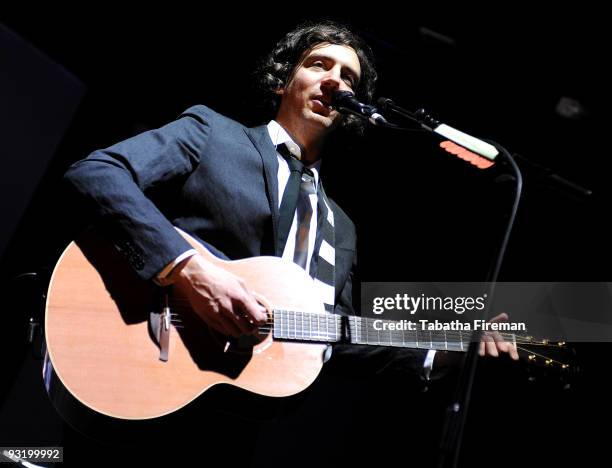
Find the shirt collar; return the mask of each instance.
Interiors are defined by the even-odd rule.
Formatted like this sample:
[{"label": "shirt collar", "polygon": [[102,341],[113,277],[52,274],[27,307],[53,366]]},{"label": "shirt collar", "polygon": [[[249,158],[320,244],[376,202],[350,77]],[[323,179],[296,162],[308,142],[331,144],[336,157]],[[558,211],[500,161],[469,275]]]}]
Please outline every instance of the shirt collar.
[{"label": "shirt collar", "polygon": [[[275,120],[271,120],[268,124],[267,127],[269,135],[275,147],[279,146],[281,144],[285,144],[290,152],[299,160],[301,160],[301,148],[291,137],[283,127]],[[317,172],[320,171],[321,160],[320,159],[308,166],[309,169],[316,169]],[[317,178],[318,180],[318,173]]]}]

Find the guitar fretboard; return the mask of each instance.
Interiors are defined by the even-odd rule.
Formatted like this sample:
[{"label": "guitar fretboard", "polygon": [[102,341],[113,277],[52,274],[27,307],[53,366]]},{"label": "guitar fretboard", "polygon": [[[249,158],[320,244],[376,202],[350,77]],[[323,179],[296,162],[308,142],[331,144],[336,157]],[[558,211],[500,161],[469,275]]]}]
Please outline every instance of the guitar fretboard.
[{"label": "guitar fretboard", "polygon": [[360,344],[390,346],[455,351],[467,351],[472,334],[467,332],[457,331],[446,331],[422,330],[419,326],[412,330],[400,327],[402,322],[361,317],[348,317],[350,342],[354,344]]},{"label": "guitar fretboard", "polygon": [[324,342],[339,342],[342,338],[342,327],[341,316],[333,314],[315,313],[275,309],[273,313],[273,338],[278,339]]},{"label": "guitar fretboard", "polygon": [[455,351],[467,351],[472,334],[459,331],[435,331],[423,330],[418,327],[414,330],[410,330],[397,327],[399,322],[395,321],[351,316],[344,318],[347,330],[343,329],[343,317],[335,314],[312,313],[277,309],[273,314],[273,338],[278,339],[321,342],[337,342],[345,340],[353,344],[377,345]]}]

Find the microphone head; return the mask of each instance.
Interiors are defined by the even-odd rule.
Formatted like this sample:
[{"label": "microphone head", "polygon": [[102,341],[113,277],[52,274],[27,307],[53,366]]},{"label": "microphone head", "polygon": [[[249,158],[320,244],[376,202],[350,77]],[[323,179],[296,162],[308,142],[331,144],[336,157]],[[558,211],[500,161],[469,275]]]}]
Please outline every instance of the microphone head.
[{"label": "microphone head", "polygon": [[336,108],[337,108],[355,98],[354,92],[337,90],[332,93],[331,105]]}]

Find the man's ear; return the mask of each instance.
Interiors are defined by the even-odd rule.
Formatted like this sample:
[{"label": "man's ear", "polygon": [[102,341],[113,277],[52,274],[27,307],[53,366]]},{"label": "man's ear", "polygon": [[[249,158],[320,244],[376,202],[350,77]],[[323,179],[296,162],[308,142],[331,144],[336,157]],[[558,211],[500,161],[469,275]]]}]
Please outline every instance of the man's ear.
[{"label": "man's ear", "polygon": [[273,92],[277,95],[282,96],[284,93],[284,88],[278,88]]}]

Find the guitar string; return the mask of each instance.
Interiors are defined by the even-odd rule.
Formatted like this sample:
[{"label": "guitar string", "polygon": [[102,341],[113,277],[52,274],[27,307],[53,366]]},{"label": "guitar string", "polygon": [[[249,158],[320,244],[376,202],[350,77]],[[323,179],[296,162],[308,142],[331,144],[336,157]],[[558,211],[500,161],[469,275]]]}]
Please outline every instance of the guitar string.
[{"label": "guitar string", "polygon": [[[470,343],[470,335],[456,331],[448,331],[444,332],[423,330],[419,331],[407,331],[408,337],[415,336],[414,340],[405,340],[406,334],[399,331],[392,331],[388,333],[380,333],[377,331],[366,330],[360,334],[369,336],[373,334],[398,338],[403,337],[403,342],[426,342],[442,343],[449,341],[455,343],[461,342]],[[269,319],[266,324],[259,327],[261,331],[271,331],[275,329],[275,324],[277,330],[293,329],[295,333],[313,333],[318,336],[324,333],[328,333],[328,336],[336,336],[337,332],[324,332],[320,329],[324,327],[338,327],[337,318],[325,318],[322,324],[318,318],[314,322],[309,319],[308,323],[304,323],[304,328],[296,322],[293,326],[289,323],[280,325],[275,323],[275,319]],[[551,348],[564,348],[561,341],[553,341],[535,340],[527,338],[517,334],[500,333],[501,337],[505,340],[513,343],[534,346],[539,346]],[[359,327],[364,325],[358,324],[354,320],[352,325]],[[175,323],[182,323],[181,319],[173,319]],[[392,339],[389,341],[381,341],[385,343],[397,341]],[[424,339],[418,340],[419,335]],[[315,331],[311,330],[314,325]],[[319,330],[315,330],[318,326]]]},{"label": "guitar string", "polygon": [[[557,342],[562,342],[562,340],[536,340],[525,337],[519,334],[505,333],[500,333],[501,337],[506,340],[514,342],[518,344],[527,344],[537,346],[544,346],[555,347]],[[463,334],[458,331],[449,330],[444,332],[449,338],[458,338],[452,341],[462,341]],[[363,323],[355,323],[371,320],[378,320],[366,317],[358,317],[352,320],[354,326],[363,326]],[[310,312],[294,311],[283,311],[289,314],[293,313],[304,314],[310,317],[324,315]],[[187,303],[188,305],[186,310],[190,312],[189,301],[186,299],[174,298],[172,301],[182,303]],[[421,330],[420,333],[440,333],[440,331],[432,330],[433,331]],[[267,322],[267,324],[274,324],[274,320],[272,319]],[[334,321],[338,319],[334,318],[328,318],[326,319]],[[400,321],[391,321],[395,323]],[[412,329],[407,332],[413,331]],[[563,347],[560,344],[559,347]]]},{"label": "guitar string", "polygon": [[[443,336],[429,336],[428,332],[422,330],[421,335],[409,334],[408,337],[396,333],[391,336],[390,340],[384,340],[384,335],[375,341],[367,339],[362,343],[383,344],[396,344],[423,343],[424,346],[432,342],[441,347],[446,343],[462,343],[466,344],[471,342],[471,337],[451,332],[447,332],[445,340]],[[270,333],[275,330],[284,335],[292,334],[295,337],[300,334],[304,339],[308,339],[309,335],[319,337],[327,336],[331,338],[341,335],[340,330],[334,331],[323,331],[324,325],[314,329],[310,328],[294,327],[282,325],[276,325],[272,322],[267,322],[269,324],[258,327],[259,331],[265,333]],[[527,345],[537,347],[541,347],[567,349],[565,346],[554,343],[535,342],[531,340],[518,338],[514,339],[514,336],[510,334],[501,334],[505,341],[518,345]],[[182,325],[182,321],[173,319],[172,324]],[[370,338],[375,332],[361,334]],[[337,326],[330,323],[331,327]],[[418,339],[420,335],[423,339]]]},{"label": "guitar string", "polygon": [[[315,341],[319,340],[330,341],[336,341],[341,334],[339,329],[330,332],[321,330],[313,332],[311,328],[308,335],[304,336],[302,329],[294,329],[293,337],[290,330],[285,330],[281,328],[281,334],[286,335],[284,338],[302,339],[306,341]],[[522,344],[534,345],[530,340],[525,343],[516,341],[517,349],[545,360],[547,363],[554,363],[566,368],[570,366],[558,360],[517,345]],[[422,340],[422,342],[427,348],[427,344],[431,345],[436,342],[435,349],[448,350],[448,342],[442,347],[443,342],[438,341]],[[364,343],[383,345],[406,345],[406,341],[402,339],[402,343],[391,341],[367,341]],[[270,327],[264,326],[260,326],[257,330],[261,333],[274,333],[273,321],[270,321]],[[185,328],[181,324],[180,319],[172,319],[171,322],[177,329]],[[455,344],[459,341],[451,341],[450,344]],[[537,345],[546,346],[542,342]],[[416,340],[411,343],[419,344]],[[179,314],[171,313],[175,316]],[[465,341],[466,345],[470,341]],[[299,333],[303,336],[298,337]]]},{"label": "guitar string", "polygon": [[[408,345],[415,344],[417,348],[433,348],[442,350],[459,351],[463,350],[464,346],[457,350],[459,342],[467,347],[471,341],[469,339],[459,340],[447,339],[446,341],[440,340],[432,340],[427,337],[421,340],[414,339],[390,340],[370,339],[357,341],[356,344],[388,345],[402,347],[413,347]],[[289,330],[282,327],[276,327],[278,328],[262,326],[258,328],[259,333],[266,334],[273,334],[275,330],[281,335],[277,338],[285,338],[302,339],[306,341],[315,341],[325,339],[328,341],[340,341],[341,331],[307,330],[297,329]],[[524,345],[546,347],[549,349],[555,348],[568,349],[562,346],[539,344],[534,344],[529,341],[516,341],[511,344],[516,343],[517,347]],[[176,328],[181,329],[185,328],[182,322],[173,322],[172,323]],[[520,347],[526,351],[529,351],[529,349]],[[420,342],[423,346],[418,346]]]}]

